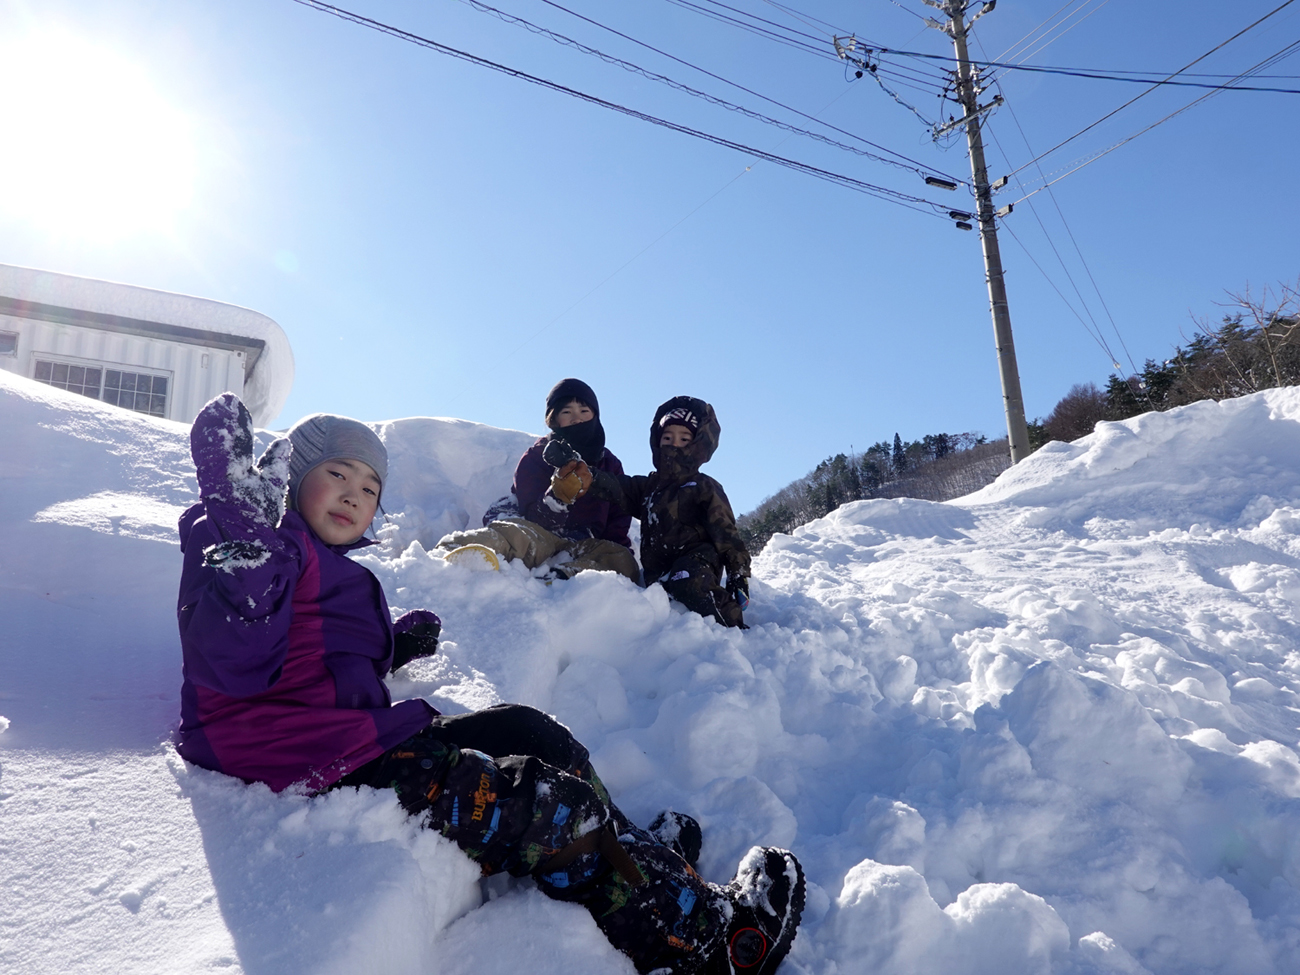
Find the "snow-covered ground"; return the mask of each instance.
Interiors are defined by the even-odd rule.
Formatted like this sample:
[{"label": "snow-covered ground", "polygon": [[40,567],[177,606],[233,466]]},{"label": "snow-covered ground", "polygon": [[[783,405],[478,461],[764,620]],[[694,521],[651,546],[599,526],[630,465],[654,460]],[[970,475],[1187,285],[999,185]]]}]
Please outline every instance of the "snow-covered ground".
[{"label": "snow-covered ground", "polygon": [[[547,587],[516,567],[481,574],[431,558],[426,549],[502,493],[529,435],[455,420],[411,419],[377,425],[393,456],[384,544],[359,557],[382,579],[396,611],[427,605],[445,618],[444,652],[397,675],[395,697],[422,695],[447,712],[515,699],[552,711],[576,731],[623,809],[642,822],[666,805],[697,815],[704,827],[703,874],[723,882],[751,843],[787,845],[803,859],[811,884],[804,925],[784,971],[822,974],[1285,973],[1300,970],[1300,658],[1295,649],[1300,588],[1300,388],[1101,425],[1089,439],[1046,448],[978,494],[945,505],[905,500],[858,502],[772,543],[757,561],[750,631],[726,631],[608,573]],[[194,494],[185,430],[0,373],[0,727],[0,963],[2,972],[259,973],[632,973],[580,908],[549,901],[526,883],[478,880],[472,863],[439,837],[417,830],[383,792],[280,796],[183,764],[169,747],[180,683],[173,603],[179,560],[173,521]]]}]

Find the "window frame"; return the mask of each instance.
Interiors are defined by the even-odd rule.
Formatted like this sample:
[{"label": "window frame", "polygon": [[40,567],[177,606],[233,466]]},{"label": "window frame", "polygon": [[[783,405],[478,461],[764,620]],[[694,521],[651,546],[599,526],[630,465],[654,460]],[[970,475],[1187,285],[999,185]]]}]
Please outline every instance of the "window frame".
[{"label": "window frame", "polygon": [[[34,350],[31,354],[30,378],[38,382],[142,415],[162,419],[169,419],[175,388],[174,371],[127,363],[116,363],[99,360],[68,356]],[[124,390],[120,385],[116,388],[117,396],[112,400],[105,399],[105,393],[111,391],[108,387],[108,376],[110,372],[138,377],[163,380],[166,386],[164,393],[154,393],[151,389],[143,394],[153,398],[161,395],[163,400],[161,413],[120,405],[121,392],[130,392],[137,396],[142,394],[136,389]],[[77,389],[71,389],[52,380],[38,378],[37,373],[41,363],[50,363],[52,373],[57,366],[66,365],[69,370],[76,368],[99,371],[98,393],[94,396]]]}]

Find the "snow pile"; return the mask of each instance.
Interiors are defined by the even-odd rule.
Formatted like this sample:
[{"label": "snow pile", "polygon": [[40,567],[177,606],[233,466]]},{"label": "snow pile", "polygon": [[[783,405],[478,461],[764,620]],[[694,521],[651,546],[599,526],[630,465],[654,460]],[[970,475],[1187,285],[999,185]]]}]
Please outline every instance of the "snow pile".
[{"label": "snow pile", "polygon": [[[517,566],[476,574],[427,554],[441,531],[471,522],[504,488],[528,436],[457,421],[407,420],[377,425],[394,458],[382,544],[359,556],[382,580],[396,611],[427,605],[445,619],[443,652],[399,672],[392,689],[452,712],[515,699],[552,711],[575,730],[622,808],[643,823],[666,805],[696,815],[704,827],[703,875],[725,882],[751,843],[787,845],[803,859],[810,882],[806,921],[784,970],[809,973],[1288,973],[1300,955],[1300,658],[1294,650],[1300,578],[1300,391],[1285,390],[1106,425],[1075,445],[1051,445],[980,493],[950,505],[906,500],[858,502],[772,543],[757,561],[749,632],[726,631],[613,574],[589,574],[547,587]],[[36,973],[72,970],[408,973],[632,971],[580,908],[547,900],[527,883],[477,882],[472,865],[445,841],[416,830],[381,792],[281,797],[183,764],[165,744],[178,707],[179,663],[172,602],[180,558],[163,525],[193,496],[184,429],[0,375],[0,516],[12,545],[0,571],[0,711],[11,725],[0,737],[0,917],[0,968]]]}]

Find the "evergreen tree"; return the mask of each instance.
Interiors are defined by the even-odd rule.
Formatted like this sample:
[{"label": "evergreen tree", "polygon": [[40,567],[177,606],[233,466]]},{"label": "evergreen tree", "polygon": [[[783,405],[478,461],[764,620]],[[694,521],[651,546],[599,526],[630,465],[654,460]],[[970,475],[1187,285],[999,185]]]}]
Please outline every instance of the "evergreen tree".
[{"label": "evergreen tree", "polygon": [[899,435],[896,431],[894,436],[892,452],[892,462],[896,477],[903,474],[908,468],[907,454]]}]

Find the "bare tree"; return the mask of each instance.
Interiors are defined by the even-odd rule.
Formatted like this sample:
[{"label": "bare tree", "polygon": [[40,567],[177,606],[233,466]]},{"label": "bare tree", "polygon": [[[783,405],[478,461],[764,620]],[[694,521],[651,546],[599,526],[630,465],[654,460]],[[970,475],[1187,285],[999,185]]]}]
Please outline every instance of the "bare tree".
[{"label": "bare tree", "polygon": [[1043,424],[1049,439],[1068,442],[1092,433],[1096,423],[1106,417],[1107,403],[1106,395],[1092,382],[1073,385],[1068,392],[1056,405]]}]

